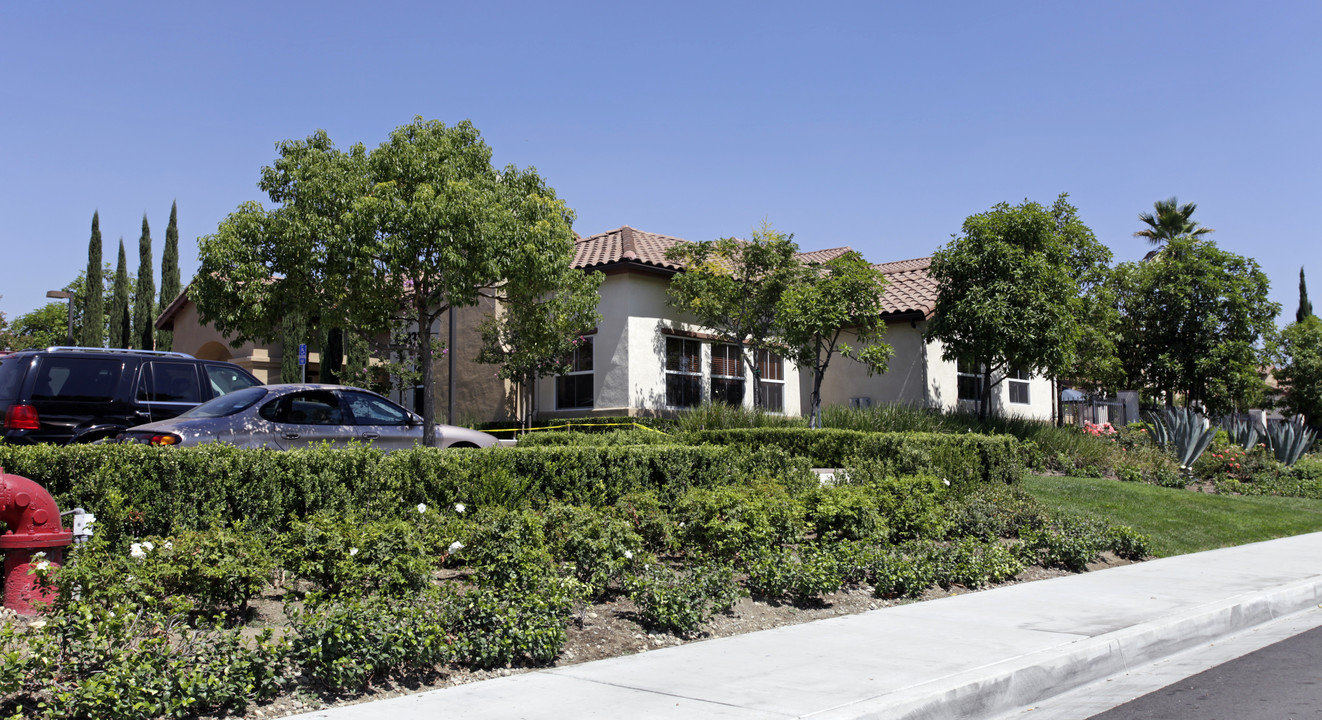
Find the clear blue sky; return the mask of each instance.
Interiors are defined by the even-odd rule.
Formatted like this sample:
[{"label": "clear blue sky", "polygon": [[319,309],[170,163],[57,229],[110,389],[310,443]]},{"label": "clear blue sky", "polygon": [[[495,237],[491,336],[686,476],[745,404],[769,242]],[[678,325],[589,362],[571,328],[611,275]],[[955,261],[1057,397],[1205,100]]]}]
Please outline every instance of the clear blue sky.
[{"label": "clear blue sky", "polygon": [[1292,320],[1301,264],[1314,276],[1314,301],[1322,303],[1322,178],[1322,3],[1179,2],[723,3],[84,2],[45,0],[0,6],[0,244],[0,310],[12,318],[45,303],[45,291],[65,286],[85,265],[92,213],[99,209],[107,261],[123,236],[133,268],[143,212],[151,222],[157,273],[171,201],[178,200],[184,282],[196,268],[196,240],[244,200],[265,200],[255,188],[260,168],[275,159],[274,143],[325,129],[338,145],[375,144],[416,115],[452,124],[468,117],[482,131],[499,164],[534,165],[577,213],[576,230],[583,236],[625,225],[693,240],[745,234],[765,217],[807,249],[851,245],[876,262],[926,256],[958,231],[964,218],[1002,201],[1050,201],[1063,190],[1120,261],[1143,254],[1136,215],[1171,194],[1198,204],[1196,216],[1224,249],[1256,258],[1272,280],[1273,297]]}]

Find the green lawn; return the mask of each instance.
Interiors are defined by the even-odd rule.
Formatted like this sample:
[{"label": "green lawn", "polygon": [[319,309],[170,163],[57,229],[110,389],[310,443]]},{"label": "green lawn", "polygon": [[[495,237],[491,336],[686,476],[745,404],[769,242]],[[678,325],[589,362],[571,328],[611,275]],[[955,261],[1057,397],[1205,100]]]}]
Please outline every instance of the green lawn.
[{"label": "green lawn", "polygon": [[1024,481],[1024,489],[1049,507],[1095,517],[1114,524],[1124,524],[1150,536],[1155,556],[1168,556],[1260,541],[1322,530],[1322,501],[1284,497],[1215,495],[1107,479],[1027,476]]}]

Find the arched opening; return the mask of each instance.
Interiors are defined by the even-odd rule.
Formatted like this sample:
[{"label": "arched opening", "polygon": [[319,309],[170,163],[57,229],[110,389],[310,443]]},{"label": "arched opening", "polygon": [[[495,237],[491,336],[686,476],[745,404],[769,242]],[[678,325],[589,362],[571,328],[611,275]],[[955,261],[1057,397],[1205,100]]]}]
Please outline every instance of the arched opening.
[{"label": "arched opening", "polygon": [[230,349],[221,343],[212,341],[206,343],[199,348],[193,355],[199,359],[218,361],[229,361],[232,357]]}]

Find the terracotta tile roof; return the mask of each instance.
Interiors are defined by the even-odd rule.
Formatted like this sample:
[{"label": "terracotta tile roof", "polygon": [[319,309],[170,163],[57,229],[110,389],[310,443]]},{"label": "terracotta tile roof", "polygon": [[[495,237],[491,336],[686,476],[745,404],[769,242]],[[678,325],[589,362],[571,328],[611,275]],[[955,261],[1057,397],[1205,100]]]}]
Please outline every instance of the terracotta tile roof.
[{"label": "terracotta tile roof", "polygon": [[620,262],[631,262],[673,270],[681,270],[682,266],[667,260],[664,255],[670,247],[684,241],[677,238],[636,230],[626,225],[617,229],[582,238],[575,243],[574,267],[587,269]]},{"label": "terracotta tile roof", "polygon": [[937,283],[928,273],[931,257],[877,264],[873,267],[883,272],[888,282],[882,302],[884,314],[919,312],[930,318],[934,310],[937,298]]},{"label": "terracotta tile roof", "polygon": [[[675,244],[687,241],[682,239],[638,230],[626,225],[613,230],[578,239],[575,244],[574,268],[590,269],[618,263],[631,263],[674,271],[683,270],[683,265],[665,259],[666,251]],[[883,300],[884,314],[920,312],[929,317],[936,304],[936,283],[927,273],[931,258],[921,258],[873,265],[885,274],[888,283]],[[806,262],[814,264],[823,263],[852,250],[849,246],[800,253],[799,257]]]}]

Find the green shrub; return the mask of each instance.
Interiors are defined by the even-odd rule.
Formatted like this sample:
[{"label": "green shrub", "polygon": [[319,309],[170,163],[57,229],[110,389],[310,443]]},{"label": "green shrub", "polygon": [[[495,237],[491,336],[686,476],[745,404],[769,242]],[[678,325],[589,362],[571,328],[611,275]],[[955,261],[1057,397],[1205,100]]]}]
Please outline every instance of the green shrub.
[{"label": "green shrub", "polygon": [[807,428],[807,422],[805,418],[767,412],[760,408],[750,408],[720,403],[704,403],[704,404],[681,411],[675,420],[675,432],[679,433],[706,430],[743,429],[750,428],[784,427]]},{"label": "green shrub", "polygon": [[947,481],[928,476],[916,476],[894,477],[880,473],[872,465],[859,465],[848,468],[844,474],[844,484],[863,487],[874,502],[885,531],[884,537],[893,543],[925,537],[936,537],[943,532],[946,515],[943,500],[947,493]]},{"label": "green shrub", "polygon": [[1146,535],[1139,533],[1129,526],[1115,526],[1108,530],[1109,547],[1118,557],[1137,561],[1152,555],[1150,538]]},{"label": "green shrub", "polygon": [[363,595],[378,592],[394,595],[415,594],[429,585],[436,565],[427,552],[427,546],[418,523],[401,520],[366,520],[359,516],[320,511],[305,520],[295,520],[277,540],[277,551],[283,568],[295,577],[311,582],[330,595]]},{"label": "green shrub", "polygon": [[401,600],[378,596],[369,598],[340,597],[299,608],[287,605],[289,657],[308,679],[333,692],[364,690],[373,683],[410,673],[429,670],[453,657],[447,633],[455,613],[445,602],[435,597]]},{"label": "green shrub", "polygon": [[680,548],[690,553],[701,552],[723,559],[733,558],[738,553],[795,543],[802,538],[804,527],[802,505],[778,485],[763,483],[749,486],[727,486],[710,489],[693,489],[679,499],[672,515],[679,524],[676,531]]},{"label": "green shrub", "polygon": [[286,647],[266,630],[251,641],[245,640],[242,628],[228,629],[213,624],[190,628],[183,617],[127,605],[107,607],[78,603],[47,617],[45,626],[25,633],[29,651],[17,660],[22,679],[15,684],[8,669],[0,672],[16,695],[8,700],[20,717],[37,717],[63,720],[132,720],[161,717],[187,717],[233,712],[242,713],[250,702],[274,696],[280,688]]},{"label": "green shrub", "polygon": [[1111,548],[1112,542],[1108,526],[1100,521],[1063,515],[1040,527],[1026,527],[1020,530],[1020,536],[1027,559],[1045,567],[1060,566],[1075,572],[1085,572],[1087,564],[1098,559],[1101,553]]},{"label": "green shrub", "polygon": [[565,505],[556,503],[547,508],[545,519],[545,532],[550,553],[555,560],[566,565],[577,580],[583,583],[589,596],[595,598],[602,596],[613,584],[618,586],[629,570],[655,560],[644,548],[643,540],[626,519],[612,512],[604,512],[591,508]]},{"label": "green shrub", "polygon": [[642,538],[646,548],[653,552],[660,553],[668,552],[672,549],[674,541],[669,514],[654,491],[639,491],[623,495],[614,505],[615,511],[628,522],[634,531]]},{"label": "green shrub", "polygon": [[60,604],[93,603],[105,608],[120,604],[159,606],[170,612],[186,612],[203,615],[240,613],[269,583],[276,564],[266,543],[257,535],[234,529],[217,529],[186,532],[176,536],[144,538],[128,547],[96,539],[71,550],[66,564],[56,573]]},{"label": "green shrub", "polygon": [[628,585],[630,597],[637,607],[641,619],[645,625],[683,636],[692,635],[717,613],[728,611],[742,595],[741,588],[733,579],[733,571],[730,566],[699,563],[684,570],[676,571],[664,566],[654,566],[630,577]]},{"label": "green shrub", "polygon": [[948,546],[933,549],[933,555],[937,566],[936,582],[945,588],[957,584],[973,589],[992,583],[1002,582],[1011,579],[1024,569],[1024,565],[1011,549],[994,540],[986,541],[975,538],[965,538]]},{"label": "green shrub", "polygon": [[747,575],[746,585],[751,594],[762,599],[808,601],[839,590],[844,581],[841,565],[836,555],[827,548],[806,544],[796,549],[788,548],[764,549],[755,552],[743,562]]},{"label": "green shrub", "polygon": [[873,584],[875,595],[882,598],[917,597],[930,587],[936,584],[939,577],[939,565],[931,543],[911,543],[872,555],[865,571],[866,577]]},{"label": "green shrub", "polygon": [[583,587],[571,579],[542,577],[537,585],[523,589],[482,587],[465,592],[457,601],[458,617],[454,630],[456,636],[455,657],[457,661],[473,667],[486,668],[528,663],[541,665],[552,662],[559,654],[567,638],[566,621],[574,604],[582,597]]},{"label": "green shrub", "polygon": [[1018,486],[986,485],[966,494],[950,497],[946,514],[947,521],[946,537],[954,541],[964,537],[975,537],[987,540],[1017,537],[1019,528],[1026,525],[1041,525],[1044,521],[1045,511],[1039,502]]},{"label": "green shrub", "polygon": [[760,428],[743,430],[711,430],[686,433],[680,438],[692,444],[734,445],[746,447],[780,447],[792,455],[808,459],[816,467],[844,468],[856,458],[864,462],[875,472],[893,476],[927,474],[946,479],[959,489],[982,482],[1014,483],[1020,479],[1024,468],[1024,460],[1018,440],[1009,436],[990,436],[974,434],[892,433],[873,433],[836,429]]},{"label": "green shrub", "polygon": [[632,428],[628,429],[615,429],[604,432],[589,432],[556,430],[528,433],[521,436],[518,443],[521,448],[537,447],[618,446],[653,445],[673,445],[678,443],[675,436],[651,429]]},{"label": "green shrub", "polygon": [[823,485],[806,496],[806,520],[813,528],[819,541],[860,540],[884,540],[889,532],[874,487],[854,484]]},{"label": "green shrub", "polygon": [[495,507],[481,510],[476,515],[469,535],[465,538],[455,554],[475,571],[474,580],[481,586],[513,589],[534,587],[544,582],[552,573],[553,560],[546,543],[544,521],[541,515],[531,510],[511,510]]}]

